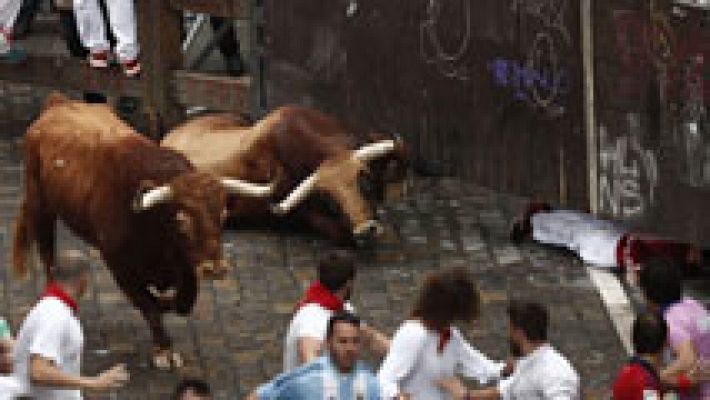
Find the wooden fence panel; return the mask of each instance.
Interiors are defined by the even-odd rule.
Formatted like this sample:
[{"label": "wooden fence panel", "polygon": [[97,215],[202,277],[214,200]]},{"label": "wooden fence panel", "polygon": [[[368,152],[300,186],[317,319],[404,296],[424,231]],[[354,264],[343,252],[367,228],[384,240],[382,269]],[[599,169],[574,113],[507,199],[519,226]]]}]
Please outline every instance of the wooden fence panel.
[{"label": "wooden fence panel", "polygon": [[710,122],[708,115],[710,95],[710,10],[677,6],[668,1],[599,0],[595,9],[597,98],[599,121],[599,209],[605,215],[626,221],[631,225],[696,242],[710,244]]},{"label": "wooden fence panel", "polygon": [[[406,137],[420,160],[439,162],[448,171],[494,188],[531,195],[583,207],[587,202],[586,149],[582,115],[581,62],[579,31],[579,4],[568,0],[392,0],[388,1],[266,0],[264,4],[267,36],[267,98],[269,108],[292,102],[313,105],[365,128],[400,132]],[[564,191],[560,186],[562,170],[566,174]]]}]

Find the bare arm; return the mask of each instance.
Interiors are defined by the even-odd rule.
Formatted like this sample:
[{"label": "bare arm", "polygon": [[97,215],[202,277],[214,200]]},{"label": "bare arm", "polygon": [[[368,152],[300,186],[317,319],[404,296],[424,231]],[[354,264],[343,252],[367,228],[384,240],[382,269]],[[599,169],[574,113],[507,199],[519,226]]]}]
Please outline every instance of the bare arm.
[{"label": "bare arm", "polygon": [[52,360],[47,359],[37,355],[32,355],[29,374],[32,385],[65,389],[80,389],[103,390],[121,387],[128,379],[128,375],[123,364],[119,364],[95,377],[86,377],[67,374],[59,369]]},{"label": "bare arm", "polygon": [[490,387],[492,388],[488,388],[482,389],[469,391],[471,398],[477,400],[498,400],[501,398],[498,389],[494,387]]},{"label": "bare arm", "polygon": [[697,363],[697,358],[694,347],[691,341],[687,340],[673,347],[673,351],[676,357],[674,361],[661,371],[660,376],[663,383],[670,386],[675,386],[678,375],[690,373]]},{"label": "bare arm", "polygon": [[303,337],[298,339],[297,345],[298,351],[298,357],[300,364],[305,364],[309,363],[313,361],[319,357],[321,351],[322,341],[314,338],[308,337]]},{"label": "bare arm", "polygon": [[462,400],[468,398],[479,400],[496,400],[500,399],[500,394],[497,388],[494,387],[476,390],[468,390],[463,384],[459,378],[454,377],[450,378],[445,378],[437,381],[437,385],[443,390],[449,393],[452,399],[457,400]]}]

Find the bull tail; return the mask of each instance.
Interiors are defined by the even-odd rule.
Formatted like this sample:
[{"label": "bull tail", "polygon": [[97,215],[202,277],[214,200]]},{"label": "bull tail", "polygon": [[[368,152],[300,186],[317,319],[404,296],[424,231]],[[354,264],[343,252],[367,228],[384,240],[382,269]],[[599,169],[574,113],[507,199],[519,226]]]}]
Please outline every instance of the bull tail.
[{"label": "bull tail", "polygon": [[30,140],[31,132],[27,136],[25,147],[25,193],[17,215],[15,220],[12,253],[12,265],[13,275],[20,280],[26,277],[28,268],[27,263],[29,260],[32,248],[36,240],[36,224],[37,210],[39,206],[38,179],[38,161],[36,155],[36,151],[32,151],[32,140]]},{"label": "bull tail", "polygon": [[19,279],[25,278],[27,274],[27,263],[33,242],[33,233],[31,229],[32,224],[30,220],[32,218],[28,208],[28,199],[25,199],[21,205],[18,215],[15,221],[13,242],[12,255],[12,268],[14,276]]}]

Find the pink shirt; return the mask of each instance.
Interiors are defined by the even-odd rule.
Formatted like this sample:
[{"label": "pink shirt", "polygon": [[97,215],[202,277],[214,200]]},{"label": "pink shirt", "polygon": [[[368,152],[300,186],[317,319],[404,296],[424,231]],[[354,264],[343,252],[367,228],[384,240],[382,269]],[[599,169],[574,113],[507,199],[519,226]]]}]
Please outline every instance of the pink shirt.
[{"label": "pink shirt", "polygon": [[[686,341],[691,341],[696,350],[699,361],[710,362],[710,312],[700,303],[692,299],[686,298],[672,305],[665,311],[664,316],[669,328],[669,338],[671,346],[674,347]],[[684,399],[710,399],[710,383],[706,383],[700,386],[700,391]]]}]

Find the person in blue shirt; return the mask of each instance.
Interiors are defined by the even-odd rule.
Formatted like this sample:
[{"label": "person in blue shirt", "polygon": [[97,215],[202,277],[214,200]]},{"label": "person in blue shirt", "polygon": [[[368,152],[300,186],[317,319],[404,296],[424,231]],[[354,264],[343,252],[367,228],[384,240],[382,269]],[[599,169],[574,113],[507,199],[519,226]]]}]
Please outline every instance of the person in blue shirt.
[{"label": "person in blue shirt", "polygon": [[328,323],[326,338],[326,353],[311,363],[302,366],[290,372],[279,375],[271,381],[259,387],[249,396],[247,400],[381,400],[378,382],[372,371],[360,360],[361,322],[355,315],[347,312],[333,314]]}]

